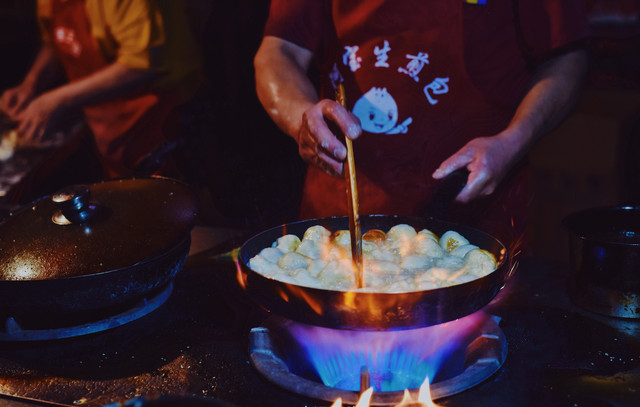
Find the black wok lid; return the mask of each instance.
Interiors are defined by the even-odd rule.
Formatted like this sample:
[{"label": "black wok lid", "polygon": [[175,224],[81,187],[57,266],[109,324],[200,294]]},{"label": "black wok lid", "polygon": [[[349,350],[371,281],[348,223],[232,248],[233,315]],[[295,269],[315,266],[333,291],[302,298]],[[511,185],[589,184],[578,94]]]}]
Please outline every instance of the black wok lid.
[{"label": "black wok lid", "polygon": [[0,225],[0,280],[37,280],[66,278],[106,272],[129,267],[159,256],[188,237],[197,217],[198,201],[190,187],[173,179],[152,177],[106,181],[90,185],[81,185],[68,187],[49,197],[45,197],[9,216]]}]

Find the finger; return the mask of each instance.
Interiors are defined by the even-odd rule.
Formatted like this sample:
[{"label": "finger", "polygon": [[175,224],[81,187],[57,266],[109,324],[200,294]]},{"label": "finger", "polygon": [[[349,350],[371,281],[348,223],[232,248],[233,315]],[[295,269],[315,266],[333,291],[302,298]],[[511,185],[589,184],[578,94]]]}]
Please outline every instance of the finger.
[{"label": "finger", "polygon": [[346,157],[346,147],[332,132],[327,125],[321,109],[318,109],[305,113],[308,131],[308,133],[302,136],[307,140],[301,140],[301,143],[305,143],[312,146],[313,150],[318,154],[322,152],[333,157],[336,161],[343,161]]},{"label": "finger", "polygon": [[17,130],[18,133],[21,138],[28,141],[33,141],[35,136],[36,129],[32,120],[26,120],[19,117],[17,119],[19,123]]},{"label": "finger", "polygon": [[28,100],[25,98],[19,98],[16,96],[15,100],[12,105],[13,106],[12,108],[15,115],[19,114],[25,109],[28,104]]},{"label": "finger", "polygon": [[445,177],[458,169],[469,166],[468,165],[472,162],[472,158],[466,154],[462,153],[457,153],[442,162],[432,175],[433,179],[441,179]]},{"label": "finger", "polygon": [[34,129],[33,136],[34,137],[33,140],[38,143],[42,141],[45,135],[45,127],[42,125],[41,125]]},{"label": "finger", "polygon": [[6,108],[5,113],[13,120],[18,120],[19,115],[23,112],[27,104],[26,100],[18,100],[16,96]]},{"label": "finger", "polygon": [[320,163],[320,167],[328,174],[334,176],[342,176],[344,169],[344,163],[336,160],[332,157],[323,153],[321,153],[316,156]]},{"label": "finger", "polygon": [[300,149],[300,155],[306,162],[319,168],[325,172],[331,175],[337,176],[342,175],[343,171],[343,166],[342,162],[337,160],[333,157],[321,151],[317,152],[309,148],[304,150]]},{"label": "finger", "polygon": [[17,131],[19,136],[23,139],[29,141],[31,141],[33,137],[33,133],[29,124],[30,123],[22,123],[18,126]]},{"label": "finger", "polygon": [[15,101],[12,99],[2,100],[3,107],[2,109],[6,114],[6,115],[13,119],[15,119],[18,113],[17,107]]},{"label": "finger", "polygon": [[334,101],[327,100],[323,105],[323,115],[330,120],[337,124],[344,135],[353,140],[357,139],[362,134],[361,125],[359,119],[340,104]]},{"label": "finger", "polygon": [[462,202],[464,203],[469,202],[481,196],[484,189],[486,188],[488,180],[488,176],[486,172],[480,171],[473,171],[470,172],[466,186],[462,189],[456,198],[456,201]]},{"label": "finger", "polygon": [[3,108],[7,108],[12,105],[12,100],[15,100],[15,94],[14,94],[10,92],[5,92],[1,95],[3,96],[0,99],[0,106],[1,104]]}]

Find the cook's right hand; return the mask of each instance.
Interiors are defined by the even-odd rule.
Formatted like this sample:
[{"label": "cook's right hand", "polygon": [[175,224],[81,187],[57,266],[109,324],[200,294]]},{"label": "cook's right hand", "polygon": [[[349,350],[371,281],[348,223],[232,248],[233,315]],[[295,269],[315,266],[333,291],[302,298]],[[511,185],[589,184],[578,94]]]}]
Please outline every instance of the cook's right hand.
[{"label": "cook's right hand", "polygon": [[307,163],[317,166],[329,174],[335,176],[343,175],[344,168],[343,164],[347,154],[346,146],[332,133],[327,124],[327,120],[333,122],[338,126],[345,136],[353,140],[358,138],[362,132],[359,119],[336,101],[325,99],[319,102],[304,112],[301,126],[296,139],[299,146],[299,154]]},{"label": "cook's right hand", "polygon": [[34,97],[34,93],[30,87],[24,84],[18,86],[7,90],[3,92],[0,98],[0,111],[4,112],[11,120],[16,120],[17,116],[21,113]]}]

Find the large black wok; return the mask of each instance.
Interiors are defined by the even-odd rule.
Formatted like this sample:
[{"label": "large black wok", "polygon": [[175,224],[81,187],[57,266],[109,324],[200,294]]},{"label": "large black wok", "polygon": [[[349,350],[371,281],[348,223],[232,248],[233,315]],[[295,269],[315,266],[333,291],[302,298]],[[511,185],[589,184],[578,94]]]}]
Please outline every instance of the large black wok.
[{"label": "large black wok", "polygon": [[147,295],[166,286],[182,266],[189,251],[191,230],[197,217],[197,200],[191,188],[184,184],[171,179],[150,177],[109,181],[86,186],[72,186],[49,197],[44,197],[0,222],[0,317],[13,317],[19,322],[37,319],[60,319],[83,316],[94,317],[107,310],[129,306]]},{"label": "large black wok", "polygon": [[307,220],[284,225],[267,230],[249,239],[239,250],[239,263],[246,280],[246,288],[249,294],[258,304],[279,315],[304,323],[325,327],[370,330],[408,329],[433,325],[456,319],[475,312],[490,302],[503,286],[511,271],[508,255],[503,244],[488,234],[471,227],[433,219],[382,215],[361,216],[362,232],[372,229],[389,230],[392,226],[403,223],[411,225],[418,230],[426,228],[439,235],[448,230],[456,230],[474,244],[493,253],[499,262],[496,270],[487,276],[463,284],[442,288],[404,293],[377,293],[337,291],[299,286],[264,277],[248,267],[249,260],[284,234],[294,234],[301,238],[308,227],[319,224],[332,231],[348,229],[349,223],[347,216]]}]

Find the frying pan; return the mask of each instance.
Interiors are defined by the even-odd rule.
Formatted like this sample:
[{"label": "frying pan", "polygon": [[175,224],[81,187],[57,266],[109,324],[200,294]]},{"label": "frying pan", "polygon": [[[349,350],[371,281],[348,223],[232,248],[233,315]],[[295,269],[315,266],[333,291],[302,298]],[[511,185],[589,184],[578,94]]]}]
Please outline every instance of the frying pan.
[{"label": "frying pan", "polygon": [[190,247],[190,232],[196,221],[198,205],[195,195],[188,185],[168,178],[151,177],[108,181],[91,185],[71,186],[53,195],[42,198],[0,222],[0,317],[13,317],[20,322],[25,320],[77,318],[83,315],[94,316],[103,311],[128,306],[149,294],[166,286],[183,265]]},{"label": "frying pan", "polygon": [[249,260],[284,234],[294,234],[301,238],[309,227],[320,224],[331,231],[349,229],[348,217],[334,217],[299,221],[272,228],[252,237],[240,248],[238,261],[245,280],[247,292],[258,304],[270,311],[290,319],[307,324],[332,328],[366,330],[410,329],[438,324],[468,315],[478,310],[490,302],[504,285],[512,270],[509,257],[503,244],[493,237],[479,230],[466,226],[436,219],[385,215],[365,215],[360,217],[363,233],[371,229],[387,231],[393,226],[399,224],[408,224],[419,230],[426,228],[439,235],[453,229],[468,239],[470,243],[493,253],[498,261],[497,269],[484,277],[461,284],[447,287],[403,293],[349,292],[299,286],[268,278],[250,269]]}]

